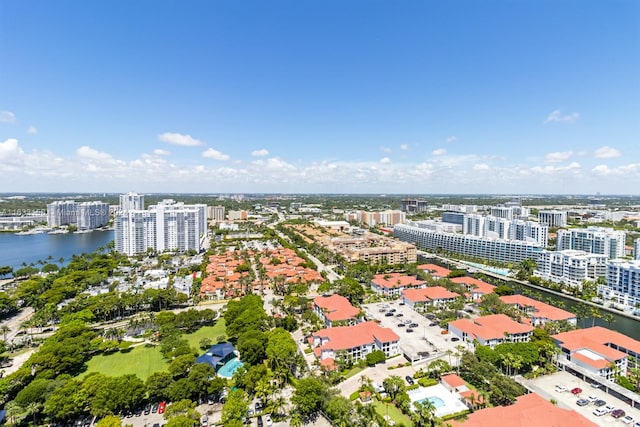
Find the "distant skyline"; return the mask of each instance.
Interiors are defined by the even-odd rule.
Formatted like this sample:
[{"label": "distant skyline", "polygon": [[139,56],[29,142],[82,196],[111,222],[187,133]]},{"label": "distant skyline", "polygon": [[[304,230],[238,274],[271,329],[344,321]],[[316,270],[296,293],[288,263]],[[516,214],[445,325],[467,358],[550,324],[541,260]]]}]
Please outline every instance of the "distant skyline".
[{"label": "distant skyline", "polygon": [[193,193],[548,194],[640,194],[640,2],[633,0],[423,1],[191,1],[179,2],[156,0],[97,2],[23,0],[0,2],[0,192]]}]

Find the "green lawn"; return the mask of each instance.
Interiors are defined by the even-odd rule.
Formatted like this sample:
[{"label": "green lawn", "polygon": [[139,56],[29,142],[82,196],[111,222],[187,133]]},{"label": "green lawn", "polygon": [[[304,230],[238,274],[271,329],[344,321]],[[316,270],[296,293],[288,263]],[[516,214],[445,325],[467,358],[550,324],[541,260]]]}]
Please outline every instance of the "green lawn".
[{"label": "green lawn", "polygon": [[214,345],[218,336],[226,334],[226,326],[224,318],[221,317],[213,326],[205,326],[201,328],[195,332],[190,334],[184,334],[182,337],[186,339],[189,342],[190,346],[200,351],[200,340],[203,338],[210,338]]},{"label": "green lawn", "polygon": [[[152,374],[159,371],[167,370],[169,364],[162,356],[158,347],[148,347],[143,345],[133,348],[130,352],[126,353],[117,352],[107,355],[97,355],[87,362],[87,370],[78,377],[81,378],[92,372],[98,372],[110,376],[118,376],[128,374],[135,374],[144,381]],[[210,338],[214,344],[218,336],[224,335],[226,331],[225,319],[221,318],[212,326],[206,326],[191,334],[183,334],[182,337],[186,339],[192,347],[200,353],[199,342],[204,337]]]},{"label": "green lawn", "polygon": [[164,359],[161,354],[158,347],[147,347],[143,345],[134,348],[130,351],[126,353],[117,352],[107,355],[101,355],[95,356],[87,362],[88,369],[78,377],[81,378],[92,372],[98,372],[110,376],[118,376],[128,374],[134,374],[144,381],[154,372],[162,371],[167,369],[168,364]]},{"label": "green lawn", "polygon": [[365,369],[357,366],[355,366],[348,372],[345,375],[346,378],[349,378],[355,375],[364,370]]},{"label": "green lawn", "polygon": [[394,405],[390,403],[386,403],[374,400],[374,405],[376,410],[380,415],[384,417],[388,415],[390,419],[394,421],[396,425],[403,424],[407,426],[412,426],[411,420],[406,416]]}]

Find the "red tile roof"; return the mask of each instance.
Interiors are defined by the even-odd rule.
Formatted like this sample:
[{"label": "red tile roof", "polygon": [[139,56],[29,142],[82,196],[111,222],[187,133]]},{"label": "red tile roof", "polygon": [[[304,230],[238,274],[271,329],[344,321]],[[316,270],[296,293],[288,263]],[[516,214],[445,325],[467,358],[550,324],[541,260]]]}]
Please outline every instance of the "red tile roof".
[{"label": "red tile roof", "polygon": [[399,336],[389,328],[383,328],[374,322],[370,321],[351,326],[332,327],[320,330],[313,334],[313,338],[318,338],[323,340],[328,339],[327,343],[316,348],[315,350],[322,349],[335,350],[345,350],[358,347],[372,343],[376,340],[382,343],[394,342],[399,340]]},{"label": "red tile roof", "polygon": [[468,415],[465,421],[449,421],[453,427],[567,427],[595,427],[599,426],[575,411],[561,408],[547,401],[535,393],[531,393],[518,397],[514,405],[506,406],[497,406],[476,411]]},{"label": "red tile roof", "polygon": [[445,375],[441,377],[441,381],[442,381],[446,382],[449,386],[453,388],[457,387],[466,386],[467,384],[461,377],[456,374],[448,374],[450,375]]},{"label": "red tile roof", "polygon": [[352,305],[348,299],[338,294],[334,294],[327,297],[319,296],[314,299],[314,304],[321,308],[327,318],[333,322],[347,320],[355,318],[360,312],[360,310]]},{"label": "red tile roof", "polygon": [[626,354],[611,347],[609,345],[613,344],[620,348],[629,350],[640,355],[640,342],[618,332],[610,330],[603,327],[597,326],[584,329],[578,329],[554,335],[551,337],[559,342],[561,346],[573,353],[581,349],[588,349],[612,361],[620,360],[626,356]]},{"label": "red tile roof", "polygon": [[383,288],[389,289],[393,289],[403,287],[416,287],[421,286],[426,283],[420,280],[419,280],[414,276],[408,276],[404,274],[398,273],[393,273],[389,274],[381,274],[375,275],[372,281],[375,284]]},{"label": "red tile roof", "polygon": [[413,302],[426,302],[431,300],[442,299],[454,299],[459,297],[460,295],[450,291],[445,288],[441,286],[435,286],[433,287],[408,289],[403,291],[402,294],[405,298]]},{"label": "red tile roof", "polygon": [[447,277],[451,272],[452,271],[448,269],[434,264],[422,264],[417,267],[417,268],[426,272],[430,274],[435,277]]},{"label": "red tile roof", "polygon": [[535,329],[529,325],[522,324],[515,321],[506,315],[502,314],[497,314],[480,317],[475,319],[459,319],[451,322],[448,324],[462,331],[467,333],[472,339],[477,338],[481,338],[486,341],[492,339],[497,339],[504,338],[505,333],[512,334],[519,334],[531,332]]},{"label": "red tile roof", "polygon": [[554,321],[568,320],[571,319],[576,318],[576,315],[567,311],[525,296],[523,295],[509,295],[500,297],[500,300],[509,305],[516,305],[522,308],[529,307],[533,307],[534,311],[528,316],[532,317],[543,318]]},{"label": "red tile roof", "polygon": [[484,295],[494,293],[495,286],[475,278],[464,276],[466,277],[457,277],[449,280],[455,283],[464,285],[476,292],[484,294]]}]

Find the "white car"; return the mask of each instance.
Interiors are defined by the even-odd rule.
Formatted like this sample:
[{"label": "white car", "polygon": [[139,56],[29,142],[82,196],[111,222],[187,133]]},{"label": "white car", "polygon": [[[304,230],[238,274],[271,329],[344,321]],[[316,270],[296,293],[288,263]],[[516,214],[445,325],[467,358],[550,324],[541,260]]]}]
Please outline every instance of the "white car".
[{"label": "white car", "polygon": [[598,400],[598,397],[594,395],[590,395],[587,397],[587,401],[588,399],[590,403],[592,403]]},{"label": "white car", "polygon": [[562,392],[566,392],[567,390],[568,389],[564,386],[560,385],[556,385],[555,387],[555,391],[560,393]]},{"label": "white car", "polygon": [[264,419],[266,426],[270,427],[271,426],[273,425],[273,422],[269,414],[265,414]]},{"label": "white car", "polygon": [[625,424],[629,424],[633,422],[635,420],[630,416],[628,415],[621,419],[621,421]]},{"label": "white car", "polygon": [[608,413],[614,410],[615,408],[615,407],[611,405],[608,405],[603,408],[603,410],[607,413]]},{"label": "white car", "polygon": [[602,416],[608,413],[607,412],[605,409],[600,408],[596,408],[592,413],[597,416]]}]

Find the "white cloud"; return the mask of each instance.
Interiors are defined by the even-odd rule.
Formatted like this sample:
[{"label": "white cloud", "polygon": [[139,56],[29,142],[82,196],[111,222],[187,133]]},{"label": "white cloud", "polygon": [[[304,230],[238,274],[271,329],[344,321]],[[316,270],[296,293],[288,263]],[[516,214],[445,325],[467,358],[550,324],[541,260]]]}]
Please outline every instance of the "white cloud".
[{"label": "white cloud", "polygon": [[266,149],[261,149],[259,150],[255,150],[251,152],[251,155],[255,157],[265,157],[269,155],[269,151]]},{"label": "white cloud", "polygon": [[620,157],[621,155],[620,151],[612,147],[607,146],[603,146],[595,150],[594,154],[596,158],[600,158],[603,159]]},{"label": "white cloud", "polygon": [[190,147],[193,146],[199,146],[205,144],[199,140],[194,138],[190,135],[186,134],[174,133],[163,133],[158,135],[158,140],[174,145]]},{"label": "white cloud", "polygon": [[401,144],[400,147],[400,149],[405,151],[409,149],[409,148],[408,144]]},{"label": "white cloud", "polygon": [[449,143],[455,142],[457,140],[456,136],[450,136],[446,138],[446,142]]},{"label": "white cloud", "polygon": [[80,157],[85,159],[102,161],[111,160],[113,159],[111,155],[107,153],[96,150],[88,146],[82,146],[76,150],[76,154]]},{"label": "white cloud", "polygon": [[0,160],[2,163],[10,161],[16,157],[20,157],[23,155],[23,151],[19,146],[18,139],[10,138],[3,142],[0,142]]},{"label": "white cloud", "polygon": [[27,133],[33,135],[38,134],[38,130],[35,126],[31,126],[27,129]]},{"label": "white cloud", "polygon": [[580,115],[577,111],[569,114],[562,114],[561,110],[558,109],[551,112],[547,118],[544,122],[545,124],[553,122],[564,123],[574,123],[579,120]]},{"label": "white cloud", "polygon": [[12,112],[4,110],[0,110],[0,123],[15,123],[16,119],[15,114]]},{"label": "white cloud", "polygon": [[441,156],[446,154],[447,153],[446,149],[442,148],[441,148],[434,150],[431,154],[435,156]]},{"label": "white cloud", "polygon": [[549,153],[545,156],[544,161],[547,163],[557,163],[562,162],[567,160],[573,155],[573,151],[565,151],[563,152],[555,152]]},{"label": "white cloud", "polygon": [[229,160],[230,156],[212,148],[208,148],[208,149],[203,152],[202,151],[202,156],[208,158],[214,159],[215,160],[224,161]]},{"label": "white cloud", "polygon": [[154,155],[159,156],[167,156],[171,154],[169,151],[162,149],[155,149],[153,152]]},{"label": "white cloud", "polygon": [[390,153],[392,152],[391,148],[387,147],[380,147],[380,151],[384,152],[385,153]]},{"label": "white cloud", "polygon": [[387,164],[391,163],[391,159],[389,157],[385,157],[381,159],[380,158],[379,163],[383,164]]},{"label": "white cloud", "polygon": [[473,166],[473,170],[476,171],[480,172],[482,171],[486,171],[490,170],[490,168],[488,164],[484,163],[479,163],[481,164],[476,164]]}]

